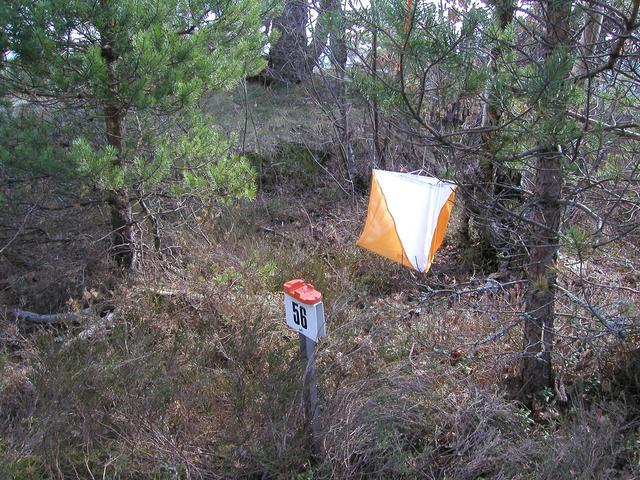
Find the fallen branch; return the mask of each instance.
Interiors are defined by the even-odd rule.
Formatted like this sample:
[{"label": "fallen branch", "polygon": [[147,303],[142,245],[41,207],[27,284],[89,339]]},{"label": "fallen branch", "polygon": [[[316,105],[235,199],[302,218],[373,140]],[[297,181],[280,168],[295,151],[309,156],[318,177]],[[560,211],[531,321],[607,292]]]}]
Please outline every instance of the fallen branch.
[{"label": "fallen branch", "polygon": [[80,332],[76,337],[78,340],[82,340],[90,338],[94,336],[98,332],[113,325],[116,317],[116,312],[111,312],[103,317],[99,317],[90,321],[85,329]]},{"label": "fallen branch", "polygon": [[[610,333],[619,338],[623,339],[627,337],[627,333],[625,330],[625,324],[615,318],[610,317],[603,312],[598,308],[592,305],[587,301],[578,297],[559,285],[555,286],[564,293],[570,300],[570,301],[586,310],[602,324]],[[621,320],[626,320],[628,324],[628,319],[624,316]]]},{"label": "fallen branch", "polygon": [[76,323],[80,322],[88,317],[94,316],[104,310],[104,305],[95,305],[78,312],[73,312],[53,314],[41,314],[19,309],[13,309],[9,311],[9,317],[14,319],[16,321],[24,321],[39,324],[49,324],[72,323]]},{"label": "fallen branch", "polygon": [[10,310],[9,313],[12,318],[17,321],[25,321],[38,324],[54,324],[79,322],[84,318],[91,315],[94,310],[90,308],[85,310],[82,312],[75,312],[52,314],[39,314],[32,312],[18,309]]},{"label": "fallen branch", "polygon": [[289,239],[290,238],[286,235],[282,233],[268,227],[262,226],[264,227],[261,227],[262,230],[272,234],[275,235],[279,236],[285,239]]},{"label": "fallen branch", "polygon": [[492,333],[487,335],[481,339],[473,343],[469,349],[466,356],[470,359],[474,358],[477,352],[479,346],[492,342],[502,337],[515,327],[521,323],[522,318],[520,318],[514,322],[503,327]]},{"label": "fallen branch", "polygon": [[501,283],[494,278],[488,277],[482,285],[474,288],[460,288],[461,285],[446,289],[434,289],[428,285],[422,284],[418,284],[419,287],[425,290],[423,293],[425,300],[430,300],[430,297],[439,294],[447,294],[439,300],[445,299],[449,296],[457,296],[459,301],[462,295],[469,294],[479,294],[487,292],[493,294],[497,293],[500,291],[505,292],[505,287],[517,284],[524,283],[526,280],[517,280]]},{"label": "fallen branch", "polygon": [[175,290],[163,289],[147,287],[142,290],[158,296],[165,297],[184,298],[190,301],[195,302],[201,302],[206,298],[203,294],[186,292],[187,291]]},{"label": "fallen branch", "polygon": [[98,334],[107,330],[114,325],[117,313],[114,310],[103,317],[94,318],[88,321],[86,327],[78,335],[68,339],[63,345],[67,348],[75,342],[85,340],[92,338]]}]

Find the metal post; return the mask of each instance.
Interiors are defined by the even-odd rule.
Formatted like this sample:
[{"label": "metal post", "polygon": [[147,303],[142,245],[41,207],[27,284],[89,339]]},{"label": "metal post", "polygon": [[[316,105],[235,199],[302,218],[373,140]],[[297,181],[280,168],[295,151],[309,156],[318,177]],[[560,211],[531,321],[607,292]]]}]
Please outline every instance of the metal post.
[{"label": "metal post", "polygon": [[310,434],[311,432],[310,445],[313,452],[316,456],[321,454],[321,444],[317,406],[318,402],[317,376],[315,365],[314,350],[315,342],[304,335],[299,333],[299,341],[303,370],[303,397],[305,413],[305,425],[310,426]]}]

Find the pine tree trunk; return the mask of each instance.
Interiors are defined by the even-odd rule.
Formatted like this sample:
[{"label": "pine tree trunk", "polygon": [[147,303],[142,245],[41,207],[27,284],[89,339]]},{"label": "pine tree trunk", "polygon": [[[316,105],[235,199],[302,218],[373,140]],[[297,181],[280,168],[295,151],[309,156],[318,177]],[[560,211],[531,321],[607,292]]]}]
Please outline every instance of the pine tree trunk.
[{"label": "pine tree trunk", "polygon": [[[538,391],[552,387],[552,351],[554,335],[554,306],[556,286],[556,277],[555,264],[559,247],[559,230],[561,218],[561,202],[563,179],[561,168],[562,150],[559,145],[542,144],[536,160],[533,194],[533,209],[530,217],[531,233],[529,244],[529,261],[526,271],[528,283],[525,304],[524,339],[522,368],[521,373],[522,393],[526,401],[530,402]],[[547,62],[555,49],[568,43],[570,28],[571,0],[547,0],[542,6],[545,16],[547,40],[545,44],[545,58]],[[566,108],[565,104],[556,104],[553,108],[560,122]]]},{"label": "pine tree trunk", "polygon": [[[117,102],[118,85],[114,69],[117,56],[113,49],[114,42],[113,25],[108,25],[101,33],[101,56],[105,61],[109,78],[109,93],[103,104],[103,111],[105,118],[105,132],[107,144],[113,147],[117,153],[114,163],[115,167],[122,167],[124,162],[123,155],[123,110]],[[110,208],[112,248],[112,255],[119,266],[130,270],[136,268],[136,251],[134,241],[131,204],[125,187],[108,191],[107,196],[107,202]]]},{"label": "pine tree trunk", "polygon": [[561,209],[560,201],[563,182],[560,169],[561,163],[561,154],[556,147],[541,153],[537,160],[537,168],[533,193],[536,203],[531,219],[534,224],[530,247],[529,263],[526,270],[528,285],[525,303],[525,313],[522,376],[522,392],[528,400],[537,392],[552,385],[552,361],[551,356],[554,333],[554,309],[556,274],[554,266],[558,250]]},{"label": "pine tree trunk", "polygon": [[336,17],[335,26],[331,33],[330,40],[331,61],[335,71],[336,79],[336,95],[340,116],[338,128],[340,132],[340,143],[341,153],[347,169],[349,178],[352,182],[356,176],[354,156],[352,148],[351,135],[348,112],[348,104],[345,79],[347,59],[346,32],[346,21],[344,11],[339,3],[335,2],[333,6]]},{"label": "pine tree trunk", "polygon": [[[469,206],[469,210],[477,220],[478,226],[480,256],[485,263],[496,263],[501,244],[498,239],[500,232],[496,231],[500,226],[496,218],[497,213],[493,207],[496,194],[498,177],[505,177],[501,174],[504,167],[499,165],[496,157],[495,132],[490,130],[481,134],[484,155],[480,158],[478,171],[479,177],[478,186],[474,188],[473,197]],[[483,108],[483,127],[497,127],[500,123],[503,112],[491,98],[497,93],[489,86]],[[511,23],[516,5],[511,1],[503,0],[495,2],[495,19],[503,31]],[[493,76],[499,75],[497,61],[502,53],[502,46],[498,43],[490,51],[489,67]],[[464,227],[469,233],[469,224]]]},{"label": "pine tree trunk", "polygon": [[286,0],[283,14],[273,21],[273,27],[280,32],[280,37],[269,53],[269,63],[266,75],[271,78],[287,83],[297,83],[306,79],[310,75],[307,66],[307,35],[306,30],[308,22],[308,6],[305,0]]},{"label": "pine tree trunk", "polygon": [[135,269],[137,263],[135,254],[131,206],[125,190],[112,190],[107,193],[107,202],[110,208],[112,249],[112,256],[119,266],[128,270]]}]

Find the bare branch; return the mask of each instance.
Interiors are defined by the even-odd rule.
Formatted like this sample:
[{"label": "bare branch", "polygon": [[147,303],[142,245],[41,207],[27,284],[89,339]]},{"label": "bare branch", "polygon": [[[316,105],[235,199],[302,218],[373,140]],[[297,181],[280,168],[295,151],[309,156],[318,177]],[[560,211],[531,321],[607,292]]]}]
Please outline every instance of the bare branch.
[{"label": "bare branch", "polygon": [[592,123],[606,131],[610,131],[616,135],[638,141],[640,141],[640,134],[638,133],[627,130],[627,128],[638,127],[639,125],[635,123],[629,123],[618,125],[611,125],[606,123],[571,111],[566,112],[569,116],[586,124]]},{"label": "bare branch", "polygon": [[607,62],[592,70],[584,74],[575,77],[576,80],[583,80],[608,70],[612,70],[614,68],[617,61],[622,55],[624,45],[627,39],[631,37],[632,32],[638,27],[637,18],[640,7],[640,0],[633,0],[631,11],[629,17],[626,18],[624,31],[619,35],[617,40],[613,46],[609,55]]}]

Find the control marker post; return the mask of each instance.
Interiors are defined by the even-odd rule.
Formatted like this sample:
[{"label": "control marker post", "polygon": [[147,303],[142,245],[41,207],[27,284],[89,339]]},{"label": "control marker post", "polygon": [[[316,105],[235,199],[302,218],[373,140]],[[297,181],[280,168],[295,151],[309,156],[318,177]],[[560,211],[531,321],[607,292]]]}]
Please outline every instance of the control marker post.
[{"label": "control marker post", "polygon": [[299,333],[299,343],[303,373],[303,396],[305,415],[305,424],[310,427],[311,439],[311,446],[314,454],[319,455],[321,451],[321,441],[319,432],[317,375],[315,365],[314,347],[318,338],[325,336],[325,330],[324,313],[322,301],[322,294],[311,285],[300,279],[295,279],[284,283],[285,299],[285,312],[287,325]]}]

